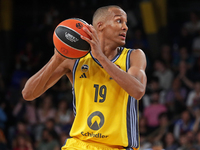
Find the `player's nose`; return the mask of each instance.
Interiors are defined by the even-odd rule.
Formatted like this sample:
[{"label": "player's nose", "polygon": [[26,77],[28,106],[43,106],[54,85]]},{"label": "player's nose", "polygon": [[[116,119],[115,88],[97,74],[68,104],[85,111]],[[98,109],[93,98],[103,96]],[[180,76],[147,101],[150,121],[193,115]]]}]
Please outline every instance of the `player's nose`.
[{"label": "player's nose", "polygon": [[128,27],[126,23],[123,23],[122,29],[126,31],[128,30]]}]

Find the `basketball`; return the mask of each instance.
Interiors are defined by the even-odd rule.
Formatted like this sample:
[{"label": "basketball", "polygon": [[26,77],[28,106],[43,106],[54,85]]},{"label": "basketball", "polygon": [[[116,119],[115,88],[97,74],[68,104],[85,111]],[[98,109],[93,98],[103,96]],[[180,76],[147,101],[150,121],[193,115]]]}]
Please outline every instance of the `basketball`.
[{"label": "basketball", "polygon": [[77,18],[71,18],[66,20],[65,20],[58,24],[54,31],[53,36],[53,42],[56,49],[61,55],[67,58],[73,59],[77,59],[83,57],[90,51],[90,47],[89,43],[82,39],[81,40],[81,35],[90,38],[85,32],[83,29],[84,25],[87,28],[85,25],[85,24],[89,24],[87,22],[81,19]]}]

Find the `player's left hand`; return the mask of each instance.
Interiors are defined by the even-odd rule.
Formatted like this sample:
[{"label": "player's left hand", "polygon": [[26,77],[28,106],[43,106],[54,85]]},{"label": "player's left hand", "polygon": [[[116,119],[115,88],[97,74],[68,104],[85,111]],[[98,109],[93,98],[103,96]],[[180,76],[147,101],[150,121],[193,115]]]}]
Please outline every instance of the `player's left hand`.
[{"label": "player's left hand", "polygon": [[89,43],[91,47],[92,55],[97,59],[99,59],[97,58],[104,55],[101,49],[101,47],[97,33],[97,32],[92,25],[86,25],[87,28],[83,27],[83,29],[90,37],[90,39],[84,36],[81,36],[81,38]]}]

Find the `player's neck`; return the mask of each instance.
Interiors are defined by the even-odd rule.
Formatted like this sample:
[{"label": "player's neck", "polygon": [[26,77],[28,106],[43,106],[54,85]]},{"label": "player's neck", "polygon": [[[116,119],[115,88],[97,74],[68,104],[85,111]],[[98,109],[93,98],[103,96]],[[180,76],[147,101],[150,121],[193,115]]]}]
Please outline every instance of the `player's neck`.
[{"label": "player's neck", "polygon": [[108,46],[106,48],[105,46],[102,50],[105,56],[110,60],[111,60],[117,55],[119,51],[119,47],[112,48]]},{"label": "player's neck", "polygon": [[101,48],[105,56],[110,60],[111,60],[118,54],[119,50],[120,50],[118,46],[113,43],[113,45],[111,41],[103,39],[104,40],[100,42],[101,44]]}]

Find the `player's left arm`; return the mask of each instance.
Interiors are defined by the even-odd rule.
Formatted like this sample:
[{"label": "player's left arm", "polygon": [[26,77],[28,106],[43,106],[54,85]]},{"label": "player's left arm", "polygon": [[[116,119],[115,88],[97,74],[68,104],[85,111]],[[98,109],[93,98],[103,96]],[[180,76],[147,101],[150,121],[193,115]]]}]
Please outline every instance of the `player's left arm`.
[{"label": "player's left arm", "polygon": [[118,67],[108,59],[105,57],[99,57],[99,59],[98,59],[103,67],[114,80],[131,96],[138,100],[140,100],[144,94],[146,89],[146,84],[147,80],[145,72],[146,64],[146,59],[145,55],[142,50],[136,49],[138,50],[133,50],[130,56],[130,67],[127,72],[124,71]]},{"label": "player's left arm", "polygon": [[138,100],[141,99],[145,92],[146,88],[146,83],[147,81],[145,72],[146,64],[146,59],[145,54],[141,51],[143,50],[136,50],[132,51],[130,58],[130,67],[127,73],[118,67],[107,58],[103,53],[101,49],[98,37],[96,32],[94,28],[90,25],[87,25],[88,29],[84,28],[84,30],[91,38],[91,39],[81,36],[81,38],[85,40],[90,44],[93,55],[101,64],[106,71],[128,94]]},{"label": "player's left arm", "polygon": [[137,99],[141,99],[144,94],[145,94],[147,79],[145,71],[146,67],[146,57],[143,51],[139,49],[138,49],[131,51],[130,60],[130,67],[128,71],[128,75],[129,73],[132,77],[132,79],[131,81],[133,90],[129,91],[132,93],[130,95],[136,98]]}]

